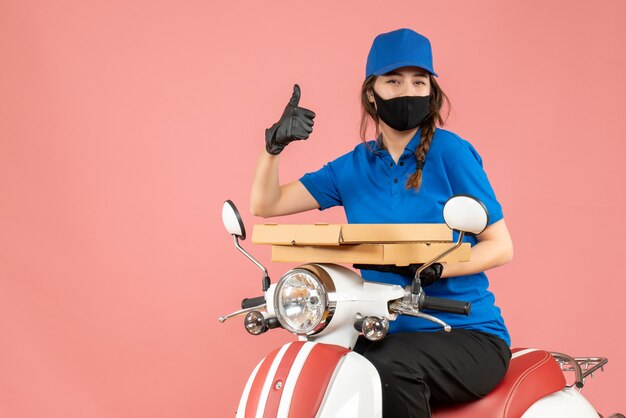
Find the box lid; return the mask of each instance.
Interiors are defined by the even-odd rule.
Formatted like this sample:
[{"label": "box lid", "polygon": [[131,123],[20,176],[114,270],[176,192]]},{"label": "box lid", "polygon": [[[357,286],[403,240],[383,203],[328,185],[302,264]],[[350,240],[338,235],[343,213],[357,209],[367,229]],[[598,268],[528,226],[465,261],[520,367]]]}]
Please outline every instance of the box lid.
[{"label": "box lid", "polygon": [[444,224],[300,224],[260,224],[253,227],[252,242],[256,244],[289,245],[334,245],[372,243],[444,242],[452,242],[452,230]]}]

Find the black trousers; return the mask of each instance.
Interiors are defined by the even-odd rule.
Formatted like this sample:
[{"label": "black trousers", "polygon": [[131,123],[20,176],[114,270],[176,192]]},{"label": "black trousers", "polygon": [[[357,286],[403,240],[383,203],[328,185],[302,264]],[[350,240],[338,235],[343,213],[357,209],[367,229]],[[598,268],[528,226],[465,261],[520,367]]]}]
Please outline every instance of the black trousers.
[{"label": "black trousers", "polygon": [[371,342],[360,336],[353,351],[360,353],[370,361],[378,371],[382,382],[383,418],[399,418],[406,417],[429,418],[431,414],[431,406],[448,405],[476,400],[488,394],[504,377],[512,354],[505,341],[491,334],[463,329],[454,329],[448,333],[443,331],[406,333],[393,334],[378,342]]}]

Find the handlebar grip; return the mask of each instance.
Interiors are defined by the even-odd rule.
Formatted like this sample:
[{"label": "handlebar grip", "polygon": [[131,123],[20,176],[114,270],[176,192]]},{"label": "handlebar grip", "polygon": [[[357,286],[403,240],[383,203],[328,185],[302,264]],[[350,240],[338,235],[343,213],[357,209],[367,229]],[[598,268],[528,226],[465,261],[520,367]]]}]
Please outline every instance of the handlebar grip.
[{"label": "handlebar grip", "polygon": [[255,307],[264,304],[266,301],[264,296],[258,296],[260,297],[248,298],[244,298],[241,303],[242,309],[245,309]]},{"label": "handlebar grip", "polygon": [[453,300],[433,297],[425,296],[421,305],[419,309],[438,311],[464,315],[469,316],[471,309],[471,303],[457,300]]}]

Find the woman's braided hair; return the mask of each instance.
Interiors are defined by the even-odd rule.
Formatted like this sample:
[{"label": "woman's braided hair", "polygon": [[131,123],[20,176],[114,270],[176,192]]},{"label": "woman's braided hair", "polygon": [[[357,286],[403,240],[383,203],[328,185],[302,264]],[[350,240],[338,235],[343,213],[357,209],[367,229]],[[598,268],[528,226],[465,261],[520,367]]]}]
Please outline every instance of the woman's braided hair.
[{"label": "woman's braided hair", "polygon": [[[421,139],[420,144],[416,149],[415,154],[417,161],[417,169],[407,181],[406,187],[414,189],[418,191],[422,182],[422,175],[425,159],[431,145],[437,125],[442,126],[445,124],[451,105],[449,99],[438,84],[433,76],[429,74],[431,88],[430,103],[429,107],[430,113],[420,125],[421,129]],[[365,142],[367,139],[367,135],[370,118],[374,122],[376,138],[380,135],[379,119],[375,107],[368,99],[368,92],[372,92],[377,76],[369,76],[363,83],[361,91],[361,95],[362,113],[360,127],[360,133],[361,139]],[[442,108],[445,101],[448,111],[445,119],[442,115]]]}]

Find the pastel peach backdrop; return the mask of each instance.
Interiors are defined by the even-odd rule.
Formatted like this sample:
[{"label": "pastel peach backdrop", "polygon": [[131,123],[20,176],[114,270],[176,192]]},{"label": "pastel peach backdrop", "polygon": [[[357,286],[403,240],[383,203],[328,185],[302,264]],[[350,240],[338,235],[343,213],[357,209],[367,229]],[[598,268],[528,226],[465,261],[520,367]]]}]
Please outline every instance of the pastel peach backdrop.
[{"label": "pastel peach backdrop", "polygon": [[[256,159],[263,146],[263,130],[278,118],[296,81],[302,88],[302,105],[317,112],[315,131],[307,142],[291,144],[281,158],[281,180],[290,181],[353,148],[358,142],[359,92],[368,48],[376,33],[410,26],[431,38],[439,81],[454,103],[448,127],[473,143],[481,155],[503,208],[516,247],[514,262],[490,272],[491,284],[511,332],[514,346],[543,348],[578,355],[609,356],[607,370],[593,378],[583,392],[604,414],[626,409],[622,396],[626,365],[623,308],[626,294],[623,238],[626,234],[626,147],[623,134],[626,61],[626,4],[622,1],[398,1],[386,2],[348,1],[60,1],[0,0],[0,416],[13,418],[56,417],[232,417],[248,373],[266,352],[293,337],[277,330],[256,338],[245,334],[240,318],[220,325],[216,317],[237,309],[241,298],[260,294],[260,272],[237,252],[221,224],[221,204],[227,197],[239,204],[248,227],[264,221],[249,214],[249,195]],[[343,212],[336,208],[276,220],[295,223],[343,222]],[[245,241],[244,245],[266,264],[275,280],[290,266],[269,263],[269,249]]]}]

